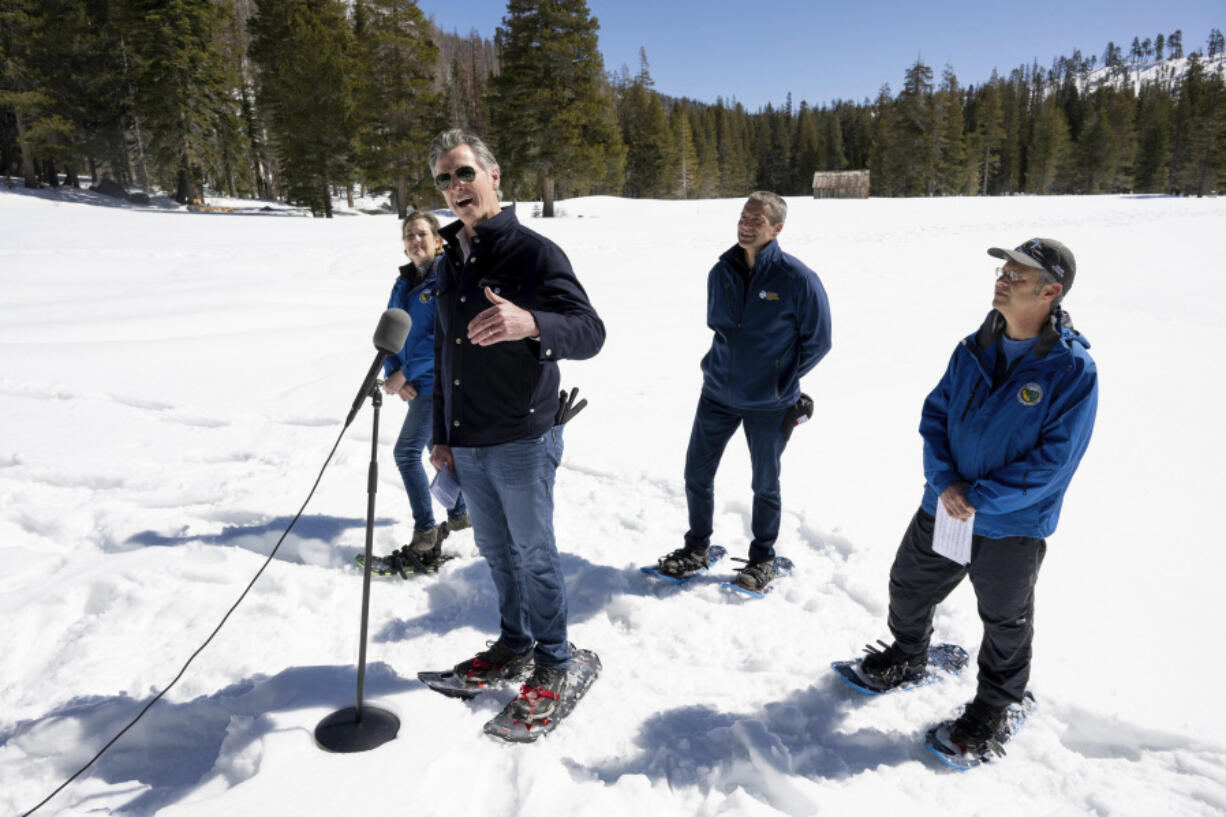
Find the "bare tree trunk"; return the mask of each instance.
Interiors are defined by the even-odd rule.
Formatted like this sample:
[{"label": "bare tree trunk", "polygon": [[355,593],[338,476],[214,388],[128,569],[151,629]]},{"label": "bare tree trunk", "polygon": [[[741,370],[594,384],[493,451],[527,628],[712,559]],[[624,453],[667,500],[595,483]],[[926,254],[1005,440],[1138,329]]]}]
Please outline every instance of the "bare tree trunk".
[{"label": "bare tree trunk", "polygon": [[19,111],[15,110],[18,143],[21,154],[21,170],[25,188],[37,188],[39,184],[31,149],[26,136],[26,131],[22,115]]},{"label": "bare tree trunk", "polygon": [[130,169],[130,175],[137,179],[143,192],[150,193],[150,187],[143,133],[141,128],[139,116],[133,116],[133,122],[136,144],[137,164],[134,172]]},{"label": "bare tree trunk", "polygon": [[394,204],[397,210],[398,217],[402,219],[406,217],[408,204],[407,199],[407,180],[402,177],[395,179],[393,187]]},{"label": "bare tree trunk", "polygon": [[346,186],[346,193],[347,205],[351,210],[354,209],[354,203],[353,186],[351,183]]},{"label": "bare tree trunk", "polygon": [[551,175],[545,175],[543,182],[543,195],[542,218],[550,218],[554,217],[554,208],[555,180]]},{"label": "bare tree trunk", "polygon": [[[128,155],[129,177],[138,179],[143,193],[150,194],[150,188],[144,140],[139,115],[133,114],[132,118],[136,144],[137,164],[138,172],[134,172],[131,161],[132,156]],[[122,37],[119,44],[126,78],[130,69],[125,41]],[[130,77],[126,87],[131,100],[136,95]]]}]

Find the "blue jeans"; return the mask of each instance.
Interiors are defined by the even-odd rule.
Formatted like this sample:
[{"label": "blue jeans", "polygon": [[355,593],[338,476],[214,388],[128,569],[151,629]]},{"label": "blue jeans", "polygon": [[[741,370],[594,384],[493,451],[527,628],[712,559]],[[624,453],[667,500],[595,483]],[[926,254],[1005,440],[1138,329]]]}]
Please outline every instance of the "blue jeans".
[{"label": "blue jeans", "polygon": [[[394,459],[402,478],[409,500],[414,520],[414,531],[419,532],[432,529],[435,525],[428,479],[422,461],[422,451],[432,440],[432,402],[429,395],[419,396],[408,403],[409,408],[393,451]],[[454,508],[448,509],[448,517],[459,517],[467,512],[463,495],[460,495]]]},{"label": "blue jeans", "polygon": [[476,545],[487,562],[499,597],[500,639],[516,653],[533,648],[536,664],[543,666],[564,665],[570,657],[567,635],[567,606],[564,582],[553,530],[553,492],[555,473],[563,452],[562,429],[557,426],[544,434],[493,446],[452,448],[457,478],[468,500]]},{"label": "blue jeans", "polygon": [[696,412],[685,463],[685,481],[690,530],[685,534],[685,547],[692,549],[708,548],[713,530],[715,476],[726,445],[739,426],[743,423],[751,457],[753,499],[751,528],[753,535],[749,550],[749,561],[754,562],[771,560],[775,557],[774,545],[777,540],[781,517],[780,476],[780,457],[786,445],[782,432],[782,424],[787,408],[764,411],[740,411],[723,405],[703,395],[700,399]]}]

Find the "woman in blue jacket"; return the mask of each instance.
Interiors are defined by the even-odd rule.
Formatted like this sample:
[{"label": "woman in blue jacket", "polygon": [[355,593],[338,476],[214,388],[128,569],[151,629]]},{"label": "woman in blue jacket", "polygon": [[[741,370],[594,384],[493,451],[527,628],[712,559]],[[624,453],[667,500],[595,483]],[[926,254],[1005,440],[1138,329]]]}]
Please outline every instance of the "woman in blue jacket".
[{"label": "woman in blue jacket", "polygon": [[429,484],[422,462],[422,451],[431,443],[433,414],[435,289],[437,260],[442,251],[439,222],[432,213],[420,211],[410,214],[402,223],[403,250],[411,263],[401,266],[387,307],[403,309],[411,316],[412,325],[403,349],[385,362],[384,391],[409,403],[409,409],[394,449],[394,458],[403,480],[414,518],[414,533],[410,544],[397,553],[405,566],[416,567],[418,562],[430,567],[439,561],[441,542],[448,532],[470,527],[463,496],[459,497],[455,506],[448,510],[448,521],[436,527],[432,508]]}]

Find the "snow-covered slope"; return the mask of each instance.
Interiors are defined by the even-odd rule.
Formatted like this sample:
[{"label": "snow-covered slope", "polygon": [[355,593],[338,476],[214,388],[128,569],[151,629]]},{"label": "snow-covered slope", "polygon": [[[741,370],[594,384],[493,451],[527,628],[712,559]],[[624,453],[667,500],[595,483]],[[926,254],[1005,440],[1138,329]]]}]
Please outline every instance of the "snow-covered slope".
[{"label": "snow-covered slope", "polygon": [[[732,242],[740,201],[650,202],[595,198],[563,202],[567,218],[531,223],[565,247],[609,329],[606,350],[591,362],[563,364],[563,378],[592,401],[568,431],[555,516],[571,604],[571,639],[600,653],[606,671],[569,721],[539,745],[508,748],[480,734],[501,699],[461,703],[426,692],[413,676],[471,655],[497,632],[493,587],[468,533],[448,541],[460,555],[436,578],[374,585],[367,696],[401,715],[400,738],[366,755],[330,756],[313,745],[314,724],[353,699],[361,582],[351,560],[362,544],[370,413],[358,415],[304,520],[243,605],[176,687],[88,773],[39,814],[360,814],[625,815],[993,814],[1205,815],[1226,813],[1226,709],[1219,701],[1224,631],[1220,590],[1226,540],[1216,512],[1225,488],[1220,352],[1226,345],[1226,288],[1218,248],[1226,199],[1068,198],[794,201],[781,243],[820,272],[832,300],[835,349],[803,385],[818,403],[815,421],[797,430],[784,459],[784,524],[779,550],[799,567],[766,601],[742,603],[709,585],[680,590],[649,584],[636,568],[679,544],[686,524],[681,466],[709,334],[704,325],[705,272]],[[0,190],[0,813],[23,813],[77,768],[170,679],[242,590],[309,489],[371,357],[371,335],[401,259],[396,220],[378,215],[324,220],[101,207]],[[974,695],[974,673],[915,692],[870,701],[842,687],[827,666],[885,635],[887,566],[921,492],[919,408],[959,338],[976,328],[991,304],[993,245],[1011,246],[1034,235],[1057,237],[1075,249],[1080,273],[1066,306],[1092,343],[1102,382],[1098,428],[1050,545],[1039,585],[1033,687],[1041,708],[1000,764],[962,775],[947,772],[919,746],[923,729]],[[412,520],[389,451],[405,409],[396,401],[385,405],[376,548],[384,551],[408,539]],[[743,556],[750,504],[747,450],[734,441],[718,478],[716,540]],[[980,634],[973,595],[965,585],[940,610],[937,635],[976,648]]]}]

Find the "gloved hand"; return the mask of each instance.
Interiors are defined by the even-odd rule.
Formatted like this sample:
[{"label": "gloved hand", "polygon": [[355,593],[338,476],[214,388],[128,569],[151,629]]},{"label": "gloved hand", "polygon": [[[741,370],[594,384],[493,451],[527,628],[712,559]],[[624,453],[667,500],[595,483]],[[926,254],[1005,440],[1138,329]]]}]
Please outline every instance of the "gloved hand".
[{"label": "gloved hand", "polygon": [[814,412],[814,404],[812,398],[802,393],[798,401],[788,408],[782,423],[781,430],[785,442],[789,440],[792,432],[796,426],[809,420]]}]

